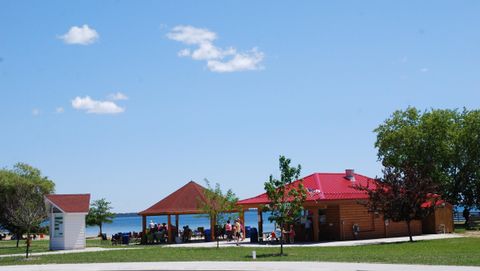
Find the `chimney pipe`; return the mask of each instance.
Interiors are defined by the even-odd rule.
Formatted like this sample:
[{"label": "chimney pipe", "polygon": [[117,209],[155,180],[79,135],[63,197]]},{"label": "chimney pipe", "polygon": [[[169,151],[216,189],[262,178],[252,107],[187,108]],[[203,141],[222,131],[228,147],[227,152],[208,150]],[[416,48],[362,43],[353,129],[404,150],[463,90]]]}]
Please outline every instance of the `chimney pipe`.
[{"label": "chimney pipe", "polygon": [[355,182],[354,169],[346,169],[345,172],[346,178],[353,182],[354,180]]}]

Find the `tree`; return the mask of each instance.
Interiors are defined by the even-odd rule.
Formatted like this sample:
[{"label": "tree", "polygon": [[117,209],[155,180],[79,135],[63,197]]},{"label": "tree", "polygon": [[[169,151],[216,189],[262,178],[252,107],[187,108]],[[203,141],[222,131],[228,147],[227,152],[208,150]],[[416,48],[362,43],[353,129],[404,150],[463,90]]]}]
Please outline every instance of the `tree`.
[{"label": "tree", "polygon": [[460,116],[459,127],[455,145],[455,153],[454,166],[451,171],[453,178],[453,189],[458,192],[458,205],[464,208],[463,214],[465,219],[465,224],[467,228],[470,226],[470,210],[474,208],[480,209],[480,110],[469,111],[464,109]]},{"label": "tree", "polygon": [[406,222],[410,241],[413,242],[411,227],[411,221],[418,219],[422,219],[431,214],[438,202],[439,196],[433,192],[437,189],[436,184],[428,177],[426,177],[411,168],[407,166],[403,169],[388,167],[383,170],[384,176],[373,183],[370,183],[366,186],[356,185],[355,188],[362,191],[366,191],[369,196],[369,200],[363,203],[367,207],[370,212],[377,212],[383,214],[384,218],[397,222]]},{"label": "tree", "polygon": [[0,171],[0,200],[2,203],[0,206],[0,223],[3,227],[16,235],[17,239],[17,248],[21,237],[25,232],[27,235],[26,257],[28,258],[30,245],[30,237],[32,229],[39,227],[40,223],[46,219],[47,215],[44,202],[44,195],[54,192],[54,183],[46,177],[42,176],[39,170],[27,164],[21,163],[16,163],[12,170],[5,169]]},{"label": "tree", "polygon": [[236,209],[236,204],[238,199],[231,189],[227,190],[224,194],[221,189],[220,185],[217,182],[214,187],[211,186],[209,181],[206,178],[205,180],[207,188],[204,192],[205,197],[205,201],[199,201],[201,209],[208,214],[210,218],[215,222],[215,229],[210,229],[215,231],[214,233],[217,244],[217,248],[219,248],[219,236],[218,227],[224,224],[229,217],[232,212]]},{"label": "tree", "polygon": [[480,111],[476,110],[471,111],[464,109],[462,113],[457,110],[441,109],[434,109],[422,112],[413,107],[408,107],[405,111],[399,110],[394,112],[391,117],[374,130],[377,134],[377,140],[374,146],[378,148],[378,158],[385,167],[393,167],[399,169],[405,168],[407,164],[410,169],[420,172],[437,184],[439,194],[450,203],[464,208],[464,216],[468,224],[469,210],[480,206]]},{"label": "tree", "polygon": [[[296,221],[300,215],[303,208],[303,204],[306,199],[306,191],[301,180],[299,180],[301,167],[299,164],[297,167],[290,167],[291,160],[286,158],[285,156],[280,156],[279,161],[279,167],[281,174],[280,179],[275,179],[271,174],[268,180],[264,185],[270,203],[266,205],[266,209],[270,211],[269,221],[274,222],[279,225],[282,231],[282,233],[286,226]],[[280,255],[283,255],[283,232],[280,238]],[[292,183],[297,180],[300,181],[295,184]]]},{"label": "tree", "polygon": [[112,219],[114,218],[115,214],[111,212],[112,208],[110,205],[111,203],[102,198],[103,199],[96,200],[92,203],[88,214],[86,218],[86,222],[88,226],[99,226],[99,236],[102,236],[103,232],[102,231],[102,227],[104,223],[112,223]]}]

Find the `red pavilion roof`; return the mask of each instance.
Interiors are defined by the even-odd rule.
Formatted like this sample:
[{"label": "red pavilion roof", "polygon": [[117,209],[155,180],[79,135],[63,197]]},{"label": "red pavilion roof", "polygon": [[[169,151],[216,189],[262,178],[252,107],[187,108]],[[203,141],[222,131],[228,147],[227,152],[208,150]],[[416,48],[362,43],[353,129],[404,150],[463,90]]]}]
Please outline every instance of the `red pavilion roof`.
[{"label": "red pavilion roof", "polygon": [[[357,185],[365,186],[370,185],[370,186],[375,185],[375,180],[371,178],[358,174],[353,174],[354,178],[352,179],[347,178],[345,173],[315,173],[303,178],[303,184],[307,191],[307,197],[306,202],[311,201],[347,200],[368,199],[368,194],[364,191],[355,190],[354,186]],[[240,205],[245,205],[266,204],[270,202],[265,192],[255,197],[242,200],[237,203]],[[292,185],[297,186],[300,181],[296,180]]]},{"label": "red pavilion roof", "polygon": [[150,215],[173,214],[186,214],[203,213],[199,205],[199,202],[205,202],[205,198],[204,191],[207,189],[193,181],[191,181],[185,185],[169,195],[160,201],[145,210],[140,212],[139,215]]}]

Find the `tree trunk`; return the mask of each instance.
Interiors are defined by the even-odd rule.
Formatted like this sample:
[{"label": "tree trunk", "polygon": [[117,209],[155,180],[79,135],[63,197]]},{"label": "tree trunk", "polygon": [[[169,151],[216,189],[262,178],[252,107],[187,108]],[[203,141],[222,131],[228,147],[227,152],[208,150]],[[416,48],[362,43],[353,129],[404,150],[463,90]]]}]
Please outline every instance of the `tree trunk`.
[{"label": "tree trunk", "polygon": [[17,233],[15,233],[15,236],[17,240],[16,245],[17,249],[19,246],[20,239],[20,235],[17,231]]},{"label": "tree trunk", "polygon": [[413,242],[412,234],[411,229],[411,224],[410,226],[411,221],[410,220],[406,221],[407,225],[407,226],[409,237],[409,241],[412,242]]},{"label": "tree trunk", "polygon": [[29,251],[31,239],[30,241],[30,234],[31,233],[27,232],[27,236],[26,247],[26,258],[30,257],[29,256]]},{"label": "tree trunk", "polygon": [[283,244],[284,240],[283,235],[284,237],[283,230],[284,228],[282,224],[280,232],[280,242],[281,248],[280,255],[283,256]]},{"label": "tree trunk", "polygon": [[102,234],[102,223],[100,223],[99,226],[99,235],[101,238]]},{"label": "tree trunk", "polygon": [[464,208],[463,212],[463,216],[465,219],[465,227],[467,230],[469,226],[470,214],[470,209],[468,208]]}]

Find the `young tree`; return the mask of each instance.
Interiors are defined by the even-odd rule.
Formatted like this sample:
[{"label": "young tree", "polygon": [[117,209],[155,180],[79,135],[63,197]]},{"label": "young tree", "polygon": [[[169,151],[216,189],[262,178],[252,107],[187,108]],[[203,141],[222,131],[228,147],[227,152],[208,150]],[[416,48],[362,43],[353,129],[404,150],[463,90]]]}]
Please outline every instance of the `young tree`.
[{"label": "young tree", "polygon": [[294,167],[290,167],[291,160],[286,158],[285,156],[280,156],[279,161],[279,167],[281,174],[280,179],[275,179],[271,174],[268,180],[264,185],[268,197],[270,202],[265,208],[270,211],[269,221],[274,222],[279,225],[282,231],[280,239],[280,255],[283,255],[283,241],[284,243],[283,233],[284,229],[290,224],[296,221],[303,209],[303,204],[306,199],[306,191],[301,180],[295,186],[292,182],[299,180],[301,168],[301,166]]},{"label": "young tree", "polygon": [[103,232],[102,231],[102,227],[104,223],[112,223],[112,219],[114,218],[115,214],[109,211],[112,211],[111,203],[102,198],[103,199],[96,200],[92,203],[87,216],[86,221],[87,225],[92,226],[99,226],[99,236],[102,236]]},{"label": "young tree", "polygon": [[217,248],[219,248],[219,236],[218,227],[224,224],[228,218],[231,218],[231,214],[236,208],[236,204],[238,199],[231,189],[228,190],[224,193],[221,189],[220,185],[217,182],[214,187],[211,186],[209,181],[206,178],[205,180],[207,188],[204,192],[205,198],[204,202],[199,200],[199,203],[202,210],[209,215],[210,219],[212,219],[215,223],[215,229],[210,229],[215,231],[214,233],[217,244]]},{"label": "young tree", "polygon": [[7,229],[16,235],[17,241],[17,248],[21,237],[25,232],[27,235],[26,257],[28,258],[30,245],[30,238],[31,230],[38,227],[41,222],[45,220],[47,216],[44,201],[44,195],[54,192],[54,183],[46,177],[42,176],[40,170],[23,163],[17,163],[12,170],[5,169],[0,171],[0,200],[2,203],[0,206],[0,223],[2,227]]},{"label": "young tree", "polygon": [[429,215],[434,209],[440,197],[435,192],[437,187],[431,178],[424,176],[408,166],[403,169],[388,167],[383,170],[384,177],[366,186],[356,185],[356,189],[367,192],[369,196],[369,200],[364,203],[371,212],[377,212],[383,214],[384,218],[397,222],[406,221],[410,241],[413,241],[411,227],[411,222],[416,219],[422,219]]}]

